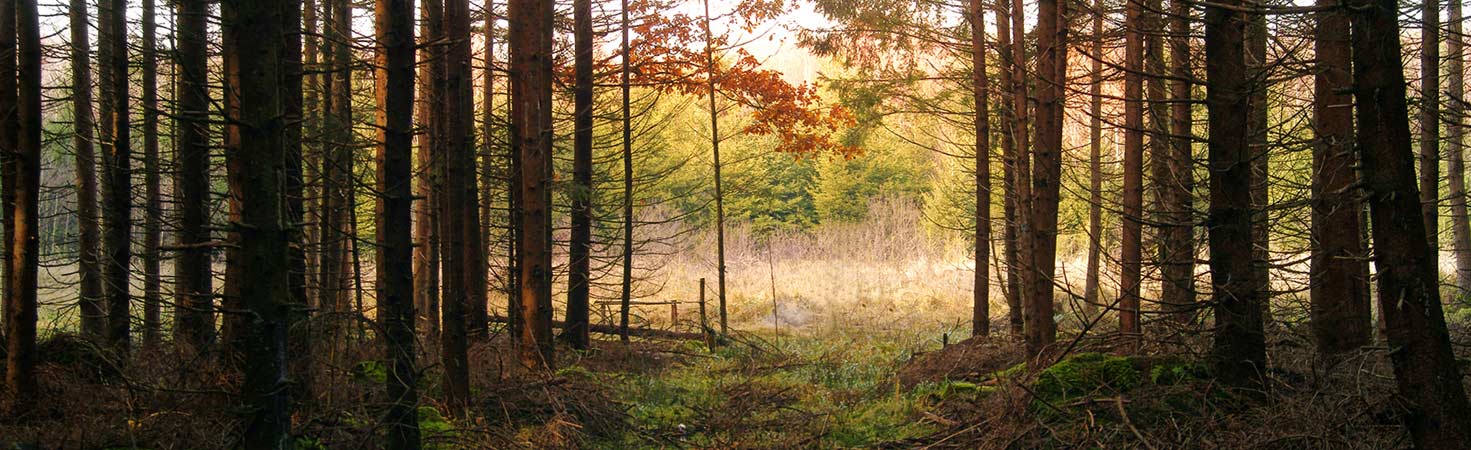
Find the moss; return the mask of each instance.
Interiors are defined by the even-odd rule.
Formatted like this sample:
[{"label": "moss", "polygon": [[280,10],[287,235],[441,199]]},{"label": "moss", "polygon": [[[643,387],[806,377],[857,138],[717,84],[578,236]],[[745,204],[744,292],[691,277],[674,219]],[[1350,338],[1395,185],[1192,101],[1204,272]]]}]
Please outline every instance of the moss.
[{"label": "moss", "polygon": [[1062,360],[1042,371],[1035,382],[1034,389],[1040,399],[1052,402],[1089,394],[1102,390],[1117,392],[1125,391],[1138,386],[1141,382],[1141,375],[1129,358],[1095,353],[1082,353]]},{"label": "moss", "polygon": [[452,443],[454,435],[454,425],[435,408],[431,406],[421,406],[416,409],[423,448],[432,450],[449,449],[454,448]]},{"label": "moss", "polygon": [[1210,376],[1208,367],[1204,363],[1174,359],[1159,362],[1150,368],[1150,382],[1157,385],[1175,385],[1194,380],[1204,379]]}]

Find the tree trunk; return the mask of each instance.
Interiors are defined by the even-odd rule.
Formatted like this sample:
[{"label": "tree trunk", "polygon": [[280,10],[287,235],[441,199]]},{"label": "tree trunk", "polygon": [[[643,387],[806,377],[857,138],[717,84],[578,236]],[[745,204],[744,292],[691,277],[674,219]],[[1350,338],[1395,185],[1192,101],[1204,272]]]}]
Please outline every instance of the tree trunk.
[{"label": "tree trunk", "polygon": [[99,259],[100,241],[98,217],[98,189],[96,169],[97,163],[93,145],[94,121],[92,99],[92,80],[88,31],[93,26],[88,13],[86,0],[72,0],[70,6],[71,53],[73,96],[74,137],[73,142],[75,155],[77,183],[79,310],[81,318],[81,331],[84,336],[100,339],[104,333],[106,315],[103,304],[102,277]]},{"label": "tree trunk", "polygon": [[143,301],[144,317],[143,344],[145,348],[156,348],[161,341],[161,285],[159,248],[161,244],[162,206],[158,146],[157,49],[155,32],[156,24],[154,0],[143,0],[142,23],[142,95],[144,148],[142,157],[145,192],[143,255],[144,295]]},{"label": "tree trunk", "polygon": [[[1016,209],[1017,259],[1016,305],[1024,322],[1023,329],[1030,327],[1038,319],[1031,316],[1034,285],[1038,270],[1033,253],[1035,242],[1032,229],[1033,189],[1032,159],[1035,152],[1030,143],[1028,100],[1028,79],[1025,51],[1026,47],[1025,8],[1023,0],[1012,0],[1012,58],[1014,71],[1012,79],[1014,132],[1016,140],[1016,150],[1012,162],[1016,192],[1014,209]],[[1051,334],[1043,329],[1038,333]]]},{"label": "tree trunk", "polygon": [[460,216],[457,220],[461,244],[456,248],[461,254],[461,264],[457,270],[462,271],[460,285],[464,296],[465,332],[468,337],[483,338],[488,334],[486,275],[484,271],[485,256],[478,212],[479,200],[475,159],[473,73],[471,61],[471,42],[469,4],[468,0],[449,0],[445,8],[446,31],[449,37],[447,104],[450,109],[446,114],[450,154],[447,161],[453,164],[454,182],[449,186],[458,192],[450,196],[455,200],[453,213]]},{"label": "tree trunk", "polygon": [[420,65],[418,81],[417,119],[426,129],[417,136],[416,173],[420,174],[416,187],[416,195],[419,199],[415,211],[415,240],[414,261],[415,305],[422,314],[423,330],[430,336],[429,343],[440,335],[440,320],[439,283],[440,277],[438,231],[438,200],[441,190],[438,185],[436,164],[437,105],[435,84],[442,64],[437,45],[429,45],[439,34],[442,5],[438,0],[427,0],[420,6],[420,42],[425,51],[419,53]]},{"label": "tree trunk", "polygon": [[1311,325],[1319,353],[1330,359],[1368,344],[1372,329],[1368,280],[1360,275],[1360,261],[1367,256],[1361,240],[1356,166],[1357,161],[1353,153],[1353,118],[1351,88],[1351,50],[1349,36],[1342,31],[1348,29],[1350,21],[1339,0],[1319,0],[1316,5],[1323,9],[1316,12],[1315,51],[1318,69],[1315,77],[1313,126],[1317,134],[1313,149],[1312,240],[1317,246],[1311,253],[1310,270],[1310,301]]},{"label": "tree trunk", "polygon": [[1354,15],[1351,23],[1354,89],[1357,129],[1356,144],[1370,206],[1380,306],[1385,326],[1399,392],[1410,406],[1404,421],[1416,448],[1427,449],[1461,448],[1471,439],[1471,414],[1440,304],[1437,268],[1424,223],[1406,219],[1423,213],[1417,191],[1407,107],[1396,1],[1388,0],[1354,0],[1347,3]]},{"label": "tree trunk", "polygon": [[469,110],[462,109],[462,90],[468,81],[468,53],[460,54],[457,40],[468,39],[468,16],[463,29],[458,22],[468,7],[466,0],[448,0],[443,3],[443,24],[436,36],[443,42],[444,50],[440,53],[442,70],[435,99],[439,104],[437,122],[439,133],[435,146],[439,174],[444,194],[440,199],[440,237],[442,265],[442,316],[441,343],[447,401],[457,412],[470,406],[469,399],[467,341],[468,290],[466,282],[468,274],[465,247],[465,216],[458,210],[466,203],[464,186],[465,168],[460,165],[463,152],[467,151],[464,135],[468,130]]},{"label": "tree trunk", "polygon": [[1162,306],[1180,323],[1189,323],[1195,316],[1196,303],[1195,278],[1195,262],[1196,254],[1193,211],[1194,169],[1192,142],[1192,118],[1191,80],[1194,76],[1191,65],[1190,8],[1188,0],[1171,0],[1169,18],[1170,83],[1169,148],[1165,176],[1160,180],[1166,228],[1161,241],[1166,243],[1161,256],[1163,261],[1161,298]]},{"label": "tree trunk", "polygon": [[1038,49],[1037,80],[1040,86],[1037,97],[1035,165],[1032,180],[1034,200],[1030,208],[1031,219],[1025,228],[1033,245],[1027,251],[1031,253],[1035,271],[1029,296],[1029,306],[1026,329],[1028,353],[1038,355],[1054,342],[1056,325],[1053,318],[1055,258],[1061,167],[1061,155],[1067,58],[1067,44],[1066,4],[1055,0],[1040,0],[1038,8],[1037,35],[1039,39]]},{"label": "tree trunk", "polygon": [[[1026,132],[1020,114],[1024,114],[1025,99],[1016,101],[1017,80],[1022,79],[1018,47],[1012,40],[1010,30],[1012,20],[1010,10],[1012,2],[1001,0],[997,4],[997,29],[1000,59],[999,82],[1009,96],[1008,101],[1002,101],[1001,131],[1003,158],[1003,194],[1005,205],[1004,211],[1003,250],[1005,254],[1006,280],[1004,294],[1008,309],[1008,321],[1013,336],[1020,336],[1023,326],[1023,309],[1021,301],[1021,260],[1019,252],[1018,226],[1024,215],[1020,213],[1021,206],[1018,161],[1025,151],[1020,144],[1026,140]],[[1018,27],[1018,35],[1024,29]],[[1019,103],[1024,109],[1017,108]]]},{"label": "tree trunk", "polygon": [[[726,287],[725,220],[720,151],[720,139],[718,123],[717,94],[717,68],[715,64],[712,35],[710,24],[709,0],[704,0],[704,23],[706,67],[710,115],[716,211],[718,296],[721,334],[727,334],[728,330],[727,316]],[[631,225],[625,225],[625,246],[632,247]],[[628,300],[625,294],[622,328],[627,330]],[[625,151],[625,168],[626,178],[631,178],[631,165],[628,161],[629,157]],[[626,215],[631,222],[631,198],[625,198]],[[631,255],[625,263],[625,272],[631,271]],[[627,96],[625,92],[625,122],[627,122]],[[625,190],[631,189],[626,185],[632,181],[626,181]],[[623,339],[627,340],[626,330]],[[625,134],[628,128],[625,124]]]},{"label": "tree trunk", "polygon": [[1088,234],[1089,244],[1087,256],[1084,293],[1084,320],[1091,320],[1100,306],[1099,295],[1099,278],[1103,231],[1102,222],[1103,199],[1102,192],[1102,128],[1103,40],[1103,5],[1101,0],[1094,0],[1093,9],[1101,11],[1092,15],[1092,32],[1097,38],[1093,39],[1090,48],[1092,62],[1089,92],[1090,101],[1089,192],[1089,217]]},{"label": "tree trunk", "polygon": [[1263,291],[1261,299],[1263,323],[1272,323],[1270,271],[1269,200],[1269,175],[1268,102],[1267,95],[1269,84],[1266,55],[1268,31],[1265,14],[1251,14],[1246,36],[1246,64],[1248,68],[1251,92],[1248,101],[1248,122],[1246,135],[1249,139],[1250,161],[1253,177],[1251,187],[1251,232],[1252,268]]},{"label": "tree trunk", "polygon": [[7,181],[4,208],[7,231],[5,289],[6,385],[12,418],[24,414],[38,401],[35,378],[38,301],[37,295],[39,258],[38,209],[40,188],[42,133],[42,48],[37,5],[34,0],[0,0],[0,53],[15,54],[18,39],[18,61],[7,57],[0,61],[0,76],[10,81],[0,83],[0,112],[1,139],[0,145],[15,151],[3,158],[3,177]]},{"label": "tree trunk", "polygon": [[1448,197],[1451,208],[1452,224],[1454,228],[1454,242],[1453,247],[1457,264],[1457,298],[1471,294],[1471,221],[1468,216],[1465,181],[1466,175],[1464,157],[1465,122],[1464,51],[1462,4],[1456,0],[1448,3],[1447,59],[1449,73],[1447,79],[1448,112],[1445,116],[1447,141],[1447,172],[1449,188]]},{"label": "tree trunk", "polygon": [[176,237],[180,249],[175,257],[175,340],[195,350],[208,348],[214,337],[213,278],[211,274],[211,234],[209,228],[210,201],[208,112],[209,104],[206,46],[206,4],[204,0],[181,0],[176,5],[176,52],[179,83],[174,125],[178,133],[175,186],[179,227]]},{"label": "tree trunk", "polygon": [[232,121],[239,124],[239,183],[240,223],[235,226],[240,237],[239,258],[244,262],[239,294],[250,324],[243,329],[240,351],[244,356],[242,391],[246,418],[241,447],[249,449],[271,449],[288,448],[290,419],[286,399],[286,325],[290,287],[288,267],[291,232],[284,216],[284,163],[286,156],[283,139],[285,120],[280,88],[282,49],[285,45],[280,15],[286,1],[226,2],[223,9],[223,28],[232,29],[226,48],[232,49],[238,59],[229,78],[238,82],[230,87],[240,102]]},{"label": "tree trunk", "polygon": [[973,105],[975,109],[973,121],[975,136],[975,181],[976,185],[975,212],[975,249],[972,330],[974,336],[989,336],[990,326],[989,320],[990,274],[989,268],[991,211],[989,116],[987,97],[989,90],[989,82],[986,72],[984,7],[981,0],[969,0],[971,33]]},{"label": "tree trunk", "polygon": [[103,189],[106,198],[103,204],[104,252],[104,267],[105,281],[103,287],[107,305],[107,340],[114,350],[126,355],[130,347],[130,293],[129,280],[131,272],[131,148],[129,128],[129,88],[126,19],[126,0],[103,0],[99,5],[99,54],[101,97],[102,147],[104,168]]},{"label": "tree trunk", "polygon": [[1143,72],[1144,34],[1148,32],[1143,26],[1143,5],[1138,1],[1129,1],[1126,5],[1125,33],[1124,96],[1124,129],[1123,188],[1121,202],[1121,234],[1122,238],[1120,254],[1120,298],[1118,302],[1120,327],[1120,333],[1137,337],[1140,332],[1139,318],[1141,290],[1142,228],[1144,132]]},{"label": "tree trunk", "polygon": [[593,101],[593,44],[591,0],[574,0],[575,68],[574,109],[575,114],[574,135],[572,207],[572,225],[569,255],[568,292],[564,336],[574,349],[587,349],[588,343],[590,269],[592,177]]},{"label": "tree trunk", "polygon": [[1212,356],[1215,373],[1223,380],[1239,385],[1259,385],[1265,365],[1265,348],[1262,319],[1265,280],[1257,279],[1252,262],[1253,248],[1241,244],[1252,240],[1252,187],[1256,177],[1251,166],[1253,153],[1249,145],[1247,116],[1251,91],[1245,49],[1247,14],[1239,10],[1240,0],[1229,0],[1223,5],[1206,7],[1207,106],[1209,114],[1208,144],[1210,177],[1210,196],[1208,236],[1213,289],[1215,332]]},{"label": "tree trunk", "polygon": [[1422,22],[1420,38],[1421,44],[1420,75],[1419,156],[1420,199],[1427,240],[1430,244],[1432,261],[1438,268],[1439,253],[1439,186],[1440,102],[1439,93],[1440,71],[1440,25],[1439,10],[1440,0],[1422,0],[1421,5]]},{"label": "tree trunk", "polygon": [[[620,337],[623,342],[628,342],[629,320],[632,284],[633,246],[633,170],[631,146],[631,126],[629,68],[629,37],[628,4],[626,0],[621,3],[620,15],[621,19],[621,52],[620,65],[621,113],[621,133],[623,172],[623,200],[622,204],[623,220],[622,258],[620,284]],[[724,212],[719,193],[718,143],[716,143],[716,160],[717,210]],[[721,237],[719,244],[720,263],[723,268],[723,214],[720,214],[717,227]],[[723,295],[721,299],[723,309]]]},{"label": "tree trunk", "polygon": [[415,53],[413,0],[378,0],[375,7],[375,28],[378,44],[376,67],[377,120],[380,141],[377,154],[377,209],[376,226],[377,296],[386,347],[384,352],[392,360],[386,382],[389,404],[384,422],[388,428],[386,448],[393,450],[411,450],[421,448],[417,411],[418,397],[416,387],[414,285],[412,259],[412,163]]},{"label": "tree trunk", "polygon": [[1145,91],[1149,131],[1150,182],[1154,195],[1153,229],[1156,248],[1154,264],[1160,275],[1160,294],[1156,310],[1174,310],[1184,303],[1181,287],[1190,283],[1193,274],[1181,273],[1177,268],[1186,257],[1178,250],[1186,244],[1179,241],[1181,237],[1175,229],[1189,224],[1177,222],[1179,213],[1175,210],[1179,203],[1175,196],[1182,195],[1174,179],[1175,159],[1171,129],[1172,110],[1166,80],[1169,74],[1164,57],[1169,52],[1164,39],[1167,32],[1162,15],[1164,3],[1159,0],[1145,1],[1142,23],[1146,31],[1144,67],[1148,74]]},{"label": "tree trunk", "polygon": [[516,139],[520,140],[521,172],[518,257],[521,328],[520,361],[527,368],[552,368],[555,364],[551,328],[552,226],[551,217],[552,161],[552,56],[554,9],[552,0],[512,0],[509,4],[511,21],[510,38],[512,80],[512,125]]}]

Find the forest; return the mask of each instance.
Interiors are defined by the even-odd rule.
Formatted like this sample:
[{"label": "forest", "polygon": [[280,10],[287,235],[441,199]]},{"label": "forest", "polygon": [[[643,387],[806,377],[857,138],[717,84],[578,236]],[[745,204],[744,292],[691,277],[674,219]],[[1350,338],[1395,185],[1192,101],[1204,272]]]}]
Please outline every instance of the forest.
[{"label": "forest", "polygon": [[1471,214],[1468,205],[1465,21],[1461,0],[416,0],[0,0],[0,297],[1,301],[0,449],[1065,449],[1461,449],[1471,446]]}]

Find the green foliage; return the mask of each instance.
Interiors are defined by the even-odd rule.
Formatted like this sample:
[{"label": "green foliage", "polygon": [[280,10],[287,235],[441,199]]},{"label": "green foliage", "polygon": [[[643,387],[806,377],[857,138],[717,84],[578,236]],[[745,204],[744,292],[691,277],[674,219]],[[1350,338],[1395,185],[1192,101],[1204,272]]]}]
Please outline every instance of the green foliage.
[{"label": "green foliage", "polygon": [[388,372],[387,366],[384,362],[376,360],[365,360],[359,362],[353,366],[352,375],[355,381],[367,383],[382,384],[386,383]]},{"label": "green foliage", "polygon": [[1062,360],[1042,371],[1035,382],[1034,389],[1039,399],[1055,403],[1069,398],[1086,395],[1102,390],[1117,392],[1126,391],[1140,385],[1142,379],[1141,375],[1129,358],[1097,353],[1081,353]]},{"label": "green foliage", "polygon": [[877,145],[865,147],[866,151],[863,155],[850,159],[833,157],[820,161],[817,165],[819,178],[813,197],[817,214],[823,222],[837,221],[856,222],[866,218],[870,200],[882,196],[917,198],[930,190],[930,186],[926,175],[929,171],[924,159],[883,139],[876,137],[868,140]]}]

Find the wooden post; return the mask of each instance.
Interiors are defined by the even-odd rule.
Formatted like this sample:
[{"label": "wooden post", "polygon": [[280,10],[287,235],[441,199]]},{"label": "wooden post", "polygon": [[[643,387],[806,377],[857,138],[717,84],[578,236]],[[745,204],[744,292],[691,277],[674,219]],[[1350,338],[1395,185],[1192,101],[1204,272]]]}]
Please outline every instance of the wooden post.
[{"label": "wooden post", "polygon": [[670,300],[671,316],[671,328],[676,328],[678,323],[678,300]]},{"label": "wooden post", "polygon": [[705,340],[708,348],[712,351],[714,350],[714,341],[712,338],[706,315],[706,297],[705,278],[699,278],[699,308],[701,333]]}]

